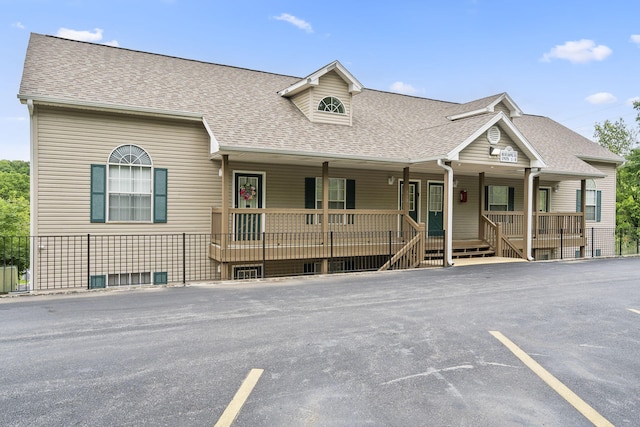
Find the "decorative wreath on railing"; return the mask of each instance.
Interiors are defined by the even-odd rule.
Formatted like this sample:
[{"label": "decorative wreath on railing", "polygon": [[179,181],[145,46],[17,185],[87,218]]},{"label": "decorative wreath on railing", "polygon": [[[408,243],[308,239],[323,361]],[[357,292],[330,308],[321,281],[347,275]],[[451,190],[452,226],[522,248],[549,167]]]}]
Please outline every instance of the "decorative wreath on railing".
[{"label": "decorative wreath on railing", "polygon": [[248,180],[244,185],[240,186],[240,196],[246,201],[252,200],[256,195],[256,189]]}]

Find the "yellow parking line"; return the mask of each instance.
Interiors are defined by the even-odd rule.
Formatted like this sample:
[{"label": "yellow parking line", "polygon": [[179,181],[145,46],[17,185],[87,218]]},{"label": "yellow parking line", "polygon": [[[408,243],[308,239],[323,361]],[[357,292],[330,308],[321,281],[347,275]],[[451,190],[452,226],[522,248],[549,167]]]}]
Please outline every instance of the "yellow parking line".
[{"label": "yellow parking line", "polygon": [[217,422],[213,427],[229,427],[235,419],[264,371],[263,369],[252,369],[247,376],[231,401]]},{"label": "yellow parking line", "polygon": [[640,314],[640,310],[639,310],[628,308],[628,310],[634,313],[639,314]]},{"label": "yellow parking line", "polygon": [[609,426],[613,427],[613,425],[561,382],[552,375],[521,349],[501,333],[497,331],[488,331],[504,345],[530,369],[535,373],[562,397],[591,422],[596,426]]}]

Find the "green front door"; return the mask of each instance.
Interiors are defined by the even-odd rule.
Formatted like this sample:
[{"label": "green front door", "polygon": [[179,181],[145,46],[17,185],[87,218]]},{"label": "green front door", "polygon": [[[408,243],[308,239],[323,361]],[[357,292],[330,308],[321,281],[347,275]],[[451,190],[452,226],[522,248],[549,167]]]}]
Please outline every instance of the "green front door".
[{"label": "green front door", "polygon": [[[419,215],[418,211],[419,203],[419,199],[418,182],[410,181],[409,186],[409,215],[415,222],[419,222]],[[403,210],[402,196],[403,192],[403,186],[404,182],[400,181],[399,194],[399,206],[400,210]]]},{"label": "green front door", "polygon": [[433,183],[429,182],[428,187],[428,232],[429,236],[443,236],[443,211],[444,191],[444,187],[443,183]]}]

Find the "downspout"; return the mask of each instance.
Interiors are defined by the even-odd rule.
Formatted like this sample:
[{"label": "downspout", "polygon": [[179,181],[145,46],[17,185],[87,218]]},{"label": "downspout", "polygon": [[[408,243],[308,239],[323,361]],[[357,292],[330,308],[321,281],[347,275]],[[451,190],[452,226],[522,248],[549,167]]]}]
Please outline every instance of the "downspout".
[{"label": "downspout", "polygon": [[448,204],[447,208],[446,229],[446,239],[447,253],[445,254],[446,258],[446,264],[450,266],[454,265],[452,257],[452,223],[453,187],[453,169],[442,161],[442,159],[437,159],[437,165],[447,171],[447,190],[450,194],[447,198]]},{"label": "downspout", "polygon": [[[533,207],[533,179],[541,174],[541,169],[539,168],[538,170],[529,174],[528,185],[529,190],[527,195],[528,201],[528,210],[525,214],[528,218],[532,219]],[[525,237],[527,241],[527,252],[525,255],[528,261],[533,261],[534,259],[531,254],[532,244],[532,238],[531,221],[527,230],[526,229]]]},{"label": "downspout", "polygon": [[35,176],[37,169],[36,159],[34,119],[34,104],[32,99],[27,99],[26,103],[28,108],[30,125],[30,212],[30,220],[29,271],[27,274],[27,290],[31,293],[35,288],[34,278],[37,276],[34,274],[35,264],[35,245],[38,239],[35,237],[36,229],[36,217],[38,210],[36,195],[36,176]]}]

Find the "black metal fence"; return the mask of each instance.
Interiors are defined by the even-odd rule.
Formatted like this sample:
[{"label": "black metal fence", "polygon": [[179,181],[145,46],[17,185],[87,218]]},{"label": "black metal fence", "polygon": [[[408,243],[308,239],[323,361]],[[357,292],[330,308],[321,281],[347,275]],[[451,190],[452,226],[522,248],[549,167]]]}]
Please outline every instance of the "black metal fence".
[{"label": "black metal fence", "polygon": [[534,259],[539,260],[568,259],[581,258],[581,246],[584,246],[584,257],[589,258],[634,255],[640,254],[640,229],[630,229],[598,228],[587,228],[584,236],[573,234],[563,229],[555,230],[538,230],[535,236],[534,247]]},{"label": "black metal fence", "polygon": [[[238,239],[235,234],[214,235],[206,234],[118,235],[84,235],[9,237],[0,237],[0,266],[19,272],[18,280],[10,286],[9,291],[78,288],[96,288],[150,284],[181,283],[227,279],[259,278],[377,270],[382,266],[414,236],[391,230],[387,232],[270,233],[258,233],[251,239]],[[441,237],[428,239],[423,246],[432,252],[441,252],[443,241]],[[423,265],[441,265],[442,260],[435,256],[424,261]],[[32,249],[33,265],[29,263]]]},{"label": "black metal fence", "polygon": [[[0,237],[0,268],[2,272],[0,292],[27,290],[41,290],[67,288],[94,288],[151,284],[181,283],[227,279],[259,278],[377,270],[391,260],[416,235],[390,232],[326,233],[259,233],[251,240],[238,240],[235,235],[186,234],[140,235],[89,235],[17,237]],[[584,246],[584,257],[616,256],[640,254],[640,230],[619,230],[603,228],[588,228],[584,237],[572,235],[561,230],[556,233],[538,231],[535,236],[533,256],[536,260],[553,259],[572,259],[581,257],[580,246]],[[439,266],[443,264],[444,240],[442,236],[426,236],[423,246],[425,252],[421,266]],[[400,266],[394,263],[392,268],[408,268],[408,264]],[[33,267],[30,263],[30,250],[33,250]]]}]

